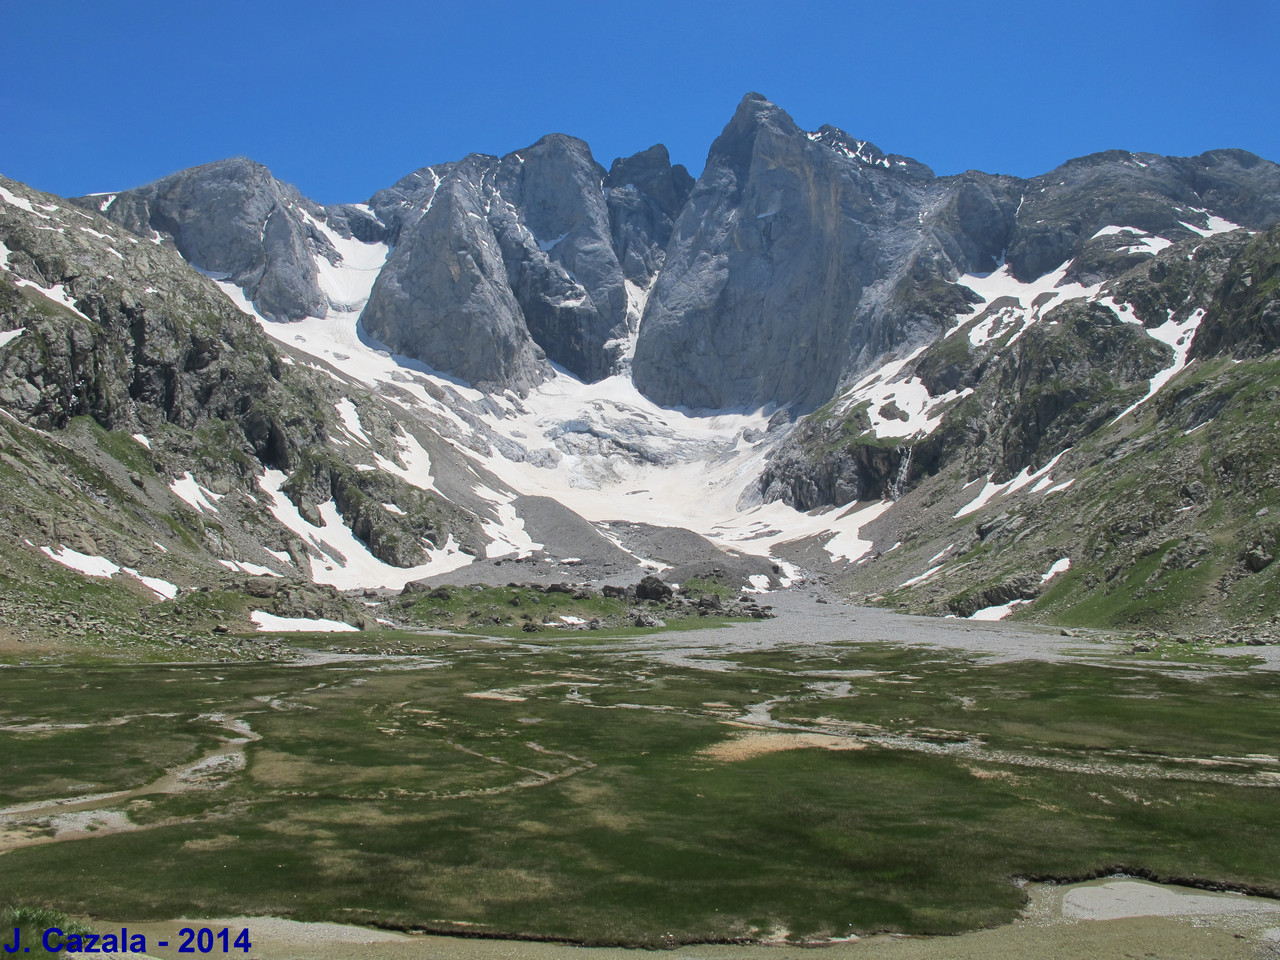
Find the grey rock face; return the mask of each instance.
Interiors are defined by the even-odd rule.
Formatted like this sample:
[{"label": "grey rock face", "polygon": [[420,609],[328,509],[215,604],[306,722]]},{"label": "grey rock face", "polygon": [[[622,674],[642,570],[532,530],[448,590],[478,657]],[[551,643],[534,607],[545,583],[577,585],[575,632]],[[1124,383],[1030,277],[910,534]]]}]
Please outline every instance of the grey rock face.
[{"label": "grey rock face", "polygon": [[[393,350],[419,359],[442,371],[462,378],[479,387],[528,389],[545,376],[544,358],[523,324],[519,306],[510,287],[499,243],[487,218],[490,197],[484,187],[496,167],[496,158],[475,155],[439,171],[432,170],[420,188],[406,198],[413,207],[397,224],[399,241],[375,284],[360,321],[366,330]],[[375,197],[375,211],[386,199]]]},{"label": "grey rock face", "polygon": [[898,474],[905,455],[905,447],[871,444],[853,445],[816,458],[806,448],[806,437],[787,445],[773,458],[756,483],[764,502],[782,501],[800,510],[806,511],[825,506],[860,501],[878,500],[889,495],[891,485]]},{"label": "grey rock face", "polygon": [[1266,229],[1280,220],[1280,167],[1241,150],[1219,150],[1188,158],[1166,157],[1115,150],[1071,160],[1045,175],[1019,183],[1020,201],[1016,227],[1009,236],[1008,259],[1016,278],[1031,281],[1073,259],[1077,263],[1068,278],[1091,282],[1123,272],[1115,268],[1089,272],[1089,247],[1097,230],[1107,226],[1129,226],[1173,240],[1193,239],[1198,235],[1186,225],[1206,227],[1207,211],[1251,229]]},{"label": "grey rock face", "polygon": [[957,275],[946,246],[920,225],[947,192],[921,164],[889,156],[830,127],[807,136],[783,110],[754,94],[744,99],[732,121],[712,146],[704,172],[679,218],[641,327],[633,368],[638,387],[658,403],[703,408],[756,407],[773,402],[817,405],[829,397],[861,353],[878,354],[900,342],[936,332],[936,321],[899,310],[893,295],[899,287]]},{"label": "grey rock face", "polygon": [[966,305],[954,281],[962,273],[991,271],[1004,261],[1021,281],[1035,279],[1072,261],[1068,279],[1091,283],[1115,277],[1150,258],[1128,238],[1096,235],[1103,226],[1128,226],[1172,240],[1197,237],[1215,215],[1252,228],[1266,228],[1280,219],[1280,167],[1241,151],[1216,151],[1192,158],[1166,158],[1115,151],[1078,159],[1032,181],[975,172],[939,179],[915,160],[889,155],[830,126],[806,135],[780,108],[752,93],[711,148],[705,171],[678,220],[642,324],[633,369],[638,387],[658,403],[699,408],[756,407],[772,402],[815,407],[886,351],[929,341]]},{"label": "grey rock face", "polygon": [[[102,212],[106,217],[142,236],[158,235],[172,241],[184,258],[197,268],[226,277],[241,287],[264,315],[278,320],[296,320],[306,316],[323,316],[329,304],[318,283],[315,252],[335,262],[339,257],[326,237],[305,220],[304,213],[317,220],[325,219],[324,211],[289,185],[277,181],[267,168],[242,157],[184,170],[149,185],[120,193]],[[97,210],[104,204],[100,197],[79,198],[80,205]]]},{"label": "grey rock face", "polygon": [[491,214],[506,257],[511,284],[530,334],[552,360],[585,380],[598,380],[611,373],[614,357],[605,350],[607,341],[626,334],[626,296],[622,272],[612,245],[609,214],[603,191],[605,172],[593,159],[585,142],[561,135],[552,135],[502,160],[495,182],[500,200]]},{"label": "grey rock face", "polygon": [[611,226],[613,246],[626,278],[641,287],[647,287],[663,263],[666,246],[671,237],[675,221],[692,191],[694,180],[683,166],[671,164],[666,148],[660,144],[627,158],[619,158],[614,161],[605,182]]},{"label": "grey rock face", "polygon": [[1194,359],[1227,354],[1237,357],[1261,356],[1280,347],[1280,226],[1269,231],[1252,239],[1225,271],[1191,347],[1190,354]]},{"label": "grey rock face", "polygon": [[417,171],[369,201],[396,247],[361,319],[367,331],[390,347],[478,385],[527,390],[548,374],[547,359],[586,381],[599,380],[615,370],[620,346],[629,332],[626,278],[645,286],[660,263],[672,216],[687,192],[688,174],[671,166],[663,147],[614,165],[624,171],[628,182],[616,190],[583,141],[555,134],[502,158],[474,155],[461,162]]}]

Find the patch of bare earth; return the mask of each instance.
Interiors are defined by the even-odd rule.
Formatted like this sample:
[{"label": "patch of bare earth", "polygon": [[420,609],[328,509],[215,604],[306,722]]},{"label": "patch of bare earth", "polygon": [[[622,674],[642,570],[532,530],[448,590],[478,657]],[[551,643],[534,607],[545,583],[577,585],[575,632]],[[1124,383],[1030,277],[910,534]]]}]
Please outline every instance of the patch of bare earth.
[{"label": "patch of bare earth", "polygon": [[761,755],[790,750],[816,748],[837,751],[853,751],[865,749],[864,744],[850,739],[829,734],[817,733],[753,732],[739,735],[701,750],[701,755],[723,762],[734,762],[748,760]]}]

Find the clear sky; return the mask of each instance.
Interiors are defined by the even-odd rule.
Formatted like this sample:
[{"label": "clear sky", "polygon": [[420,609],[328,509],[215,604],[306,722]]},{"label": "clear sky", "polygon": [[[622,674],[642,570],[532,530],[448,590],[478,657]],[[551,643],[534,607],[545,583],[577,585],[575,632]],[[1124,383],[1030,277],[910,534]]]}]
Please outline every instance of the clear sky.
[{"label": "clear sky", "polygon": [[0,174],[67,196],[137,186],[184,167],[241,154],[259,161],[321,203],[361,200],[414,169],[474,152],[507,153],[554,131],[582,137],[602,164],[660,142],[695,174],[743,94],[755,89],[783,107],[807,130],[829,122],[890,152],[910,155],[945,175],[971,168],[1031,177],[1072,157],[1112,147],[1185,156],[1218,147],[1240,147],[1280,162],[1280,4],[1274,0],[1116,0],[945,2],[643,0],[639,2],[435,0],[0,0]]}]

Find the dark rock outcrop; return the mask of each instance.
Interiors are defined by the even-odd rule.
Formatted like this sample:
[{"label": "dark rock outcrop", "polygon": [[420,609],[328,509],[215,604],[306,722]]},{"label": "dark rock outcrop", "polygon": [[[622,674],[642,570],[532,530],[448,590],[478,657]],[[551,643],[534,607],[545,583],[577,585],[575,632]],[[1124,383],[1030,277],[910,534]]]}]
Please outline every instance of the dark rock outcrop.
[{"label": "dark rock outcrop", "polygon": [[670,599],[673,594],[672,588],[660,578],[656,576],[650,575],[643,578],[635,587],[635,596],[637,600],[656,601],[664,601]]},{"label": "dark rock outcrop", "polygon": [[1274,227],[1267,233],[1253,239],[1226,271],[1198,330],[1190,351],[1191,358],[1202,358],[1224,354],[1240,357],[1257,357],[1280,348],[1280,227]]},{"label": "dark rock outcrop", "polygon": [[947,606],[955,616],[967,618],[979,610],[1019,601],[1031,601],[1040,595],[1042,588],[1040,576],[1025,574],[1011,577],[997,584],[989,585],[953,598],[947,602]]},{"label": "dark rock outcrop", "polygon": [[614,249],[626,279],[646,289],[664,262],[666,247],[671,237],[675,221],[693,189],[694,181],[682,165],[672,165],[666,148],[660,144],[627,158],[619,158],[614,161],[605,180]]},{"label": "dark rock outcrop", "polygon": [[[26,327],[26,333],[9,345],[0,363],[0,404],[41,429],[61,429],[76,416],[89,416],[106,429],[137,428],[163,421],[188,429],[210,422],[235,424],[245,451],[271,467],[287,468],[302,447],[324,438],[326,429],[304,382],[281,364],[276,350],[254,323],[168,249],[141,241],[116,227],[78,211],[67,214],[85,220],[91,231],[34,229],[8,204],[0,204],[0,239],[9,249],[8,270],[0,273],[0,317],[5,328]],[[70,307],[16,283],[14,279],[64,291]]]}]

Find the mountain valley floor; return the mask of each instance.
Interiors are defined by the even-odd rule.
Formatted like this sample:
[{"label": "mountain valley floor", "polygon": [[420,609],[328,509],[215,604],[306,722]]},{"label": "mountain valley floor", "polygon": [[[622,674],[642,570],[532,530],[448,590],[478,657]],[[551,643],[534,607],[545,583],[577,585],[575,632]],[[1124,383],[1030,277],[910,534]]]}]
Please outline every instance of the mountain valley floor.
[{"label": "mountain valley floor", "polygon": [[[1247,920],[1191,910],[1182,919],[1125,918],[1042,925],[1084,916],[1028,880],[1107,878],[1118,872],[1214,890],[1280,895],[1276,659],[1273,647],[1211,648],[1188,643],[1141,651],[1129,640],[1096,634],[901,616],[788,591],[768,595],[778,619],[632,637],[417,635],[413,654],[378,651],[378,636],[300,636],[284,639],[281,660],[239,663],[107,661],[0,654],[0,729],[11,760],[0,793],[0,904],[45,904],[107,924],[165,923],[176,917],[250,917],[241,926],[263,928],[261,956],[295,956],[287,931],[259,918],[363,925],[413,933],[412,944],[306,946],[306,956],[413,956],[431,942],[434,956],[562,956],[566,945],[676,947],[687,957],[788,955],[787,945],[824,943],[849,956],[1116,956],[1141,948],[1158,956],[1271,956],[1274,898]],[[427,938],[476,935],[551,943]],[[384,647],[400,650],[404,635],[387,635]]]}]

